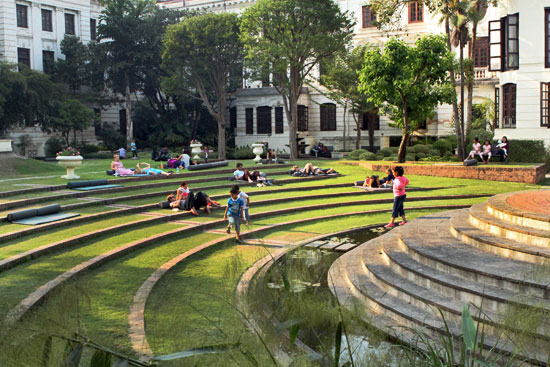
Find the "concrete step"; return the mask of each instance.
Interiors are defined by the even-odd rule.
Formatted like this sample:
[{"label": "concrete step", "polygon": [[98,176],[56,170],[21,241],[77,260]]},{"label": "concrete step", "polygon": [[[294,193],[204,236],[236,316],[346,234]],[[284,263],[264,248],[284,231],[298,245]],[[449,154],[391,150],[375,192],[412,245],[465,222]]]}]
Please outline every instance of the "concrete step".
[{"label": "concrete step", "polygon": [[[550,311],[550,302],[541,298],[524,296],[520,298],[517,293],[501,288],[463,278],[458,276],[443,272],[415,261],[405,252],[400,248],[399,244],[391,240],[391,237],[385,237],[381,250],[387,258],[389,266],[402,277],[414,282],[423,287],[468,304],[483,305],[483,310],[499,313],[507,312],[509,305],[534,308],[545,311]],[[363,263],[368,260],[363,254],[362,256]]]},{"label": "concrete step", "polygon": [[[497,338],[505,326],[513,333],[520,332],[511,326],[506,326],[503,320],[504,315],[487,308],[482,296],[477,303],[467,299],[462,300],[458,297],[449,296],[440,291],[435,287],[431,287],[429,283],[427,287],[414,280],[407,279],[396,272],[396,267],[388,264],[385,258],[386,248],[392,241],[389,237],[383,240],[375,241],[360,254],[364,272],[353,275],[361,284],[368,280],[375,284],[381,289],[406,303],[411,304],[430,313],[437,309],[441,311],[448,322],[460,324],[463,306],[468,305],[475,321],[484,323],[484,329],[487,334]],[[548,333],[548,323],[539,324],[537,328],[525,335],[531,338],[549,340]],[[506,310],[505,305],[501,304],[504,312],[515,312],[515,308]],[[394,237],[393,241],[398,240]]]},{"label": "concrete step", "polygon": [[[492,216],[501,220],[518,225],[544,230],[550,231],[550,215],[538,212],[532,209],[520,209],[517,207],[512,205],[508,200],[533,200],[533,195],[540,197],[545,194],[548,195],[549,190],[539,190],[531,195],[526,192],[516,192],[500,194],[491,197],[487,202],[488,205],[487,210]],[[519,197],[516,195],[522,195]]]},{"label": "concrete step", "polygon": [[[451,335],[456,341],[461,340],[461,328],[455,323],[450,321],[446,324],[436,309],[428,311],[424,308],[398,298],[368,279],[365,275],[361,276],[364,267],[357,255],[353,251],[344,255],[337,260],[338,265],[328,273],[332,278],[337,277],[336,271],[340,268],[340,277],[347,277],[346,283],[339,286],[335,293],[341,299],[347,298],[347,304],[352,304],[355,309],[360,309],[362,304],[374,317],[368,317],[366,321],[371,323],[376,327],[398,337],[403,343],[422,347],[422,342],[418,337],[407,335],[406,330],[418,334],[422,334],[430,338],[438,345],[441,341],[441,335]],[[504,338],[500,339],[488,335],[483,339],[485,352],[489,350],[506,355],[517,354],[513,343]],[[533,351],[525,351],[525,360],[530,363],[541,365],[546,361],[547,356],[541,343],[534,341],[532,345]]]},{"label": "concrete step", "polygon": [[490,214],[487,209],[488,207],[487,203],[473,205],[470,209],[470,221],[472,225],[491,234],[530,245],[540,246],[550,248],[550,231],[546,230],[527,227],[498,219]]},{"label": "concrete step", "polygon": [[550,288],[546,279],[540,279],[531,263],[523,262],[493,255],[466,244],[458,240],[451,235],[449,221],[454,212],[444,212],[416,219],[413,224],[394,229],[400,236],[401,249],[416,261],[439,271],[465,279],[505,289],[523,295],[533,296],[545,299],[550,299]]},{"label": "concrete step", "polygon": [[459,240],[475,247],[483,251],[511,259],[545,265],[550,259],[550,248],[532,245],[501,237],[499,237],[473,226],[470,220],[470,214],[468,209],[461,209],[454,214],[450,220],[450,231],[453,236]]}]

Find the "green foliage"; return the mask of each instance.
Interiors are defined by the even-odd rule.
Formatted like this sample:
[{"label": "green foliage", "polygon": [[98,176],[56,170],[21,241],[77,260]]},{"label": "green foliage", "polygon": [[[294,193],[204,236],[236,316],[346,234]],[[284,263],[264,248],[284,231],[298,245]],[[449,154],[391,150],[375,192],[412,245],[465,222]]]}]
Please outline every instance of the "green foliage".
[{"label": "green foliage", "polygon": [[509,154],[509,160],[512,162],[539,163],[545,163],[547,151],[543,141],[539,140],[509,140],[510,151]]},{"label": "green foliage", "polygon": [[399,162],[404,161],[406,152],[406,144],[411,133],[418,128],[418,124],[426,120],[440,103],[451,103],[456,94],[455,90],[450,79],[448,71],[455,67],[454,55],[447,48],[446,41],[443,36],[428,35],[418,39],[413,47],[408,46],[404,41],[394,38],[386,43],[383,50],[371,50],[366,53],[364,66],[361,72],[359,90],[369,96],[368,100],[376,105],[384,105],[382,112],[389,115],[394,122],[393,126],[402,128],[403,132]]},{"label": "green foliage", "polygon": [[378,151],[378,153],[384,155],[386,157],[392,156],[396,152],[393,149],[389,148],[383,148]]},{"label": "green foliage", "polygon": [[255,157],[255,155],[250,147],[246,146],[242,147],[236,148],[228,148],[227,153],[227,158],[229,159],[242,160],[247,159],[251,159]]},{"label": "green foliage", "polygon": [[104,125],[100,131],[99,136],[102,141],[102,143],[106,146],[109,151],[113,151],[121,147],[126,147],[126,137],[122,135],[110,125]]},{"label": "green foliage", "polygon": [[357,160],[359,160],[361,155],[370,151],[363,149],[359,149],[350,152],[346,155],[346,159]]},{"label": "green foliage", "polygon": [[426,158],[427,155],[424,153],[417,153],[416,156],[416,160],[420,160],[424,158]]},{"label": "green foliage", "polygon": [[97,145],[93,144],[85,144],[81,146],[80,151],[83,155],[85,155],[91,153],[96,153],[99,151],[99,147]]},{"label": "green foliage", "polygon": [[297,146],[295,138],[297,127],[297,103],[304,83],[314,66],[344,49],[352,37],[354,23],[349,15],[341,11],[337,3],[332,0],[260,0],[243,12],[240,36],[245,48],[249,68],[259,74],[268,69],[273,76],[274,83],[285,100],[284,109],[290,118],[288,122],[290,154],[291,158],[297,158]]},{"label": "green foliage", "polygon": [[430,149],[430,147],[426,145],[420,144],[418,144],[414,146],[416,152],[419,153],[427,153]]},{"label": "green foliage", "polygon": [[407,155],[406,153],[406,161],[416,161],[416,156],[417,155],[408,153]]},{"label": "green foliage", "polygon": [[442,156],[447,152],[452,150],[452,147],[450,142],[446,139],[442,138],[434,142],[433,147],[438,153],[438,154]]},{"label": "green foliage", "polygon": [[375,154],[371,152],[365,152],[367,153],[362,153],[359,157],[360,160],[368,161],[377,160],[376,158],[376,154]]},{"label": "green foliage", "polygon": [[57,137],[51,137],[46,141],[45,146],[45,156],[48,157],[55,157],[57,153],[63,150],[65,146],[65,144],[62,139],[61,139]]},{"label": "green foliage", "polygon": [[69,146],[69,134],[74,131],[83,131],[92,125],[94,121],[94,115],[93,111],[86,107],[78,99],[70,99],[65,100],[59,110],[57,115],[42,125],[42,129],[48,133],[59,132],[65,141],[66,145]]}]

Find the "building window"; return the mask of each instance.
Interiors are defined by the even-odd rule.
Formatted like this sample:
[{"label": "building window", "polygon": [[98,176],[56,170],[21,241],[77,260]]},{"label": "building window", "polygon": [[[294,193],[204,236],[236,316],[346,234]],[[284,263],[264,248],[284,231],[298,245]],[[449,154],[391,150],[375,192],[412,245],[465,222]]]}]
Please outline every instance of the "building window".
[{"label": "building window", "polygon": [[71,35],[75,35],[76,34],[75,29],[75,15],[73,14],[65,14],[65,34]]},{"label": "building window", "polygon": [[514,70],[519,68],[519,13],[509,15],[498,20],[489,22],[489,65],[490,71],[501,71]]},{"label": "building window", "polygon": [[369,6],[362,6],[362,28],[367,28],[375,26],[376,16],[376,15],[371,9]]},{"label": "building window", "polygon": [[267,106],[257,107],[257,134],[272,134],[272,125],[271,127],[272,119],[271,112],[272,108]]},{"label": "building window", "polygon": [[510,84],[503,85],[503,128],[516,128],[516,84]]},{"label": "building window", "polygon": [[474,67],[488,67],[488,53],[489,41],[488,37],[480,37],[482,38],[477,38],[474,53]]},{"label": "building window", "polygon": [[370,111],[369,112],[362,115],[362,121],[361,130],[369,131],[369,125],[372,124],[372,130],[380,130],[380,117],[377,112]]},{"label": "building window", "polygon": [[92,19],[91,17],[90,22],[90,32],[91,40],[96,40],[96,27],[97,29],[96,19]]},{"label": "building window", "polygon": [[412,23],[423,22],[423,4],[419,1],[410,1],[408,5],[409,15],[409,23]]},{"label": "building window", "polygon": [[549,104],[549,97],[550,83],[541,82],[540,87],[541,88],[540,93],[541,118],[540,127],[550,127],[549,120],[550,111]]},{"label": "building window", "polygon": [[17,22],[17,26],[20,27],[24,28],[28,28],[28,7],[24,5],[17,4],[16,6]]},{"label": "building window", "polygon": [[331,103],[325,103],[320,106],[321,118],[321,131],[336,131],[336,105]]},{"label": "building window", "polygon": [[495,107],[494,114],[494,128],[499,128],[500,122],[500,88],[496,86],[495,90],[494,109]]},{"label": "building window", "polygon": [[252,135],[254,134],[253,127],[253,108],[246,108],[245,113],[245,131],[247,135]]},{"label": "building window", "polygon": [[235,107],[231,107],[229,111],[230,113],[230,129],[235,129],[237,126],[237,108]]},{"label": "building window", "polygon": [[119,129],[120,135],[126,136],[127,132],[127,126],[126,109],[120,109],[119,112]]},{"label": "building window", "polygon": [[47,32],[51,32],[53,31],[52,14],[52,10],[43,9],[41,10],[42,24],[42,30]]},{"label": "building window", "polygon": [[284,120],[283,115],[284,117],[284,112],[283,107],[276,107],[275,110],[275,134],[283,134],[284,132]]},{"label": "building window", "polygon": [[17,49],[18,63],[23,64],[30,68],[31,67],[30,56],[30,49],[26,48],[19,48]]},{"label": "building window", "polygon": [[308,131],[308,107],[303,105],[299,105],[297,106],[298,112],[298,119],[297,130],[302,132],[304,131]]},{"label": "building window", "polygon": [[49,74],[53,74],[54,70],[54,64],[55,60],[54,51],[50,51],[44,50],[42,52],[43,65],[43,69],[44,73]]},{"label": "building window", "polygon": [[545,66],[546,68],[550,68],[550,8],[545,8]]}]

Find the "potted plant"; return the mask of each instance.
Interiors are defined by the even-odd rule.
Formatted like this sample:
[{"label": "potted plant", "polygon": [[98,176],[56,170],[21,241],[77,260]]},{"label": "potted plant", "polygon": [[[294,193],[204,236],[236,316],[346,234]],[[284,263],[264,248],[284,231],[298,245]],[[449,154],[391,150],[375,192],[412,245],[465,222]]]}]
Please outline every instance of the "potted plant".
[{"label": "potted plant", "polygon": [[200,155],[202,152],[202,143],[199,141],[195,139],[194,139],[190,141],[191,152],[195,155],[191,158],[196,161],[197,161],[201,159]]},{"label": "potted plant", "polygon": [[62,151],[57,153],[56,158],[60,165],[66,168],[66,175],[61,176],[62,178],[69,179],[79,179],[80,177],[75,174],[74,170],[82,165],[83,156],[82,158],[79,151],[70,147],[68,147]]},{"label": "potted plant", "polygon": [[263,154],[264,150],[264,143],[262,142],[258,142],[253,144],[252,143],[253,153],[257,155],[256,156],[254,159],[255,162],[259,162],[261,159],[260,155]]}]

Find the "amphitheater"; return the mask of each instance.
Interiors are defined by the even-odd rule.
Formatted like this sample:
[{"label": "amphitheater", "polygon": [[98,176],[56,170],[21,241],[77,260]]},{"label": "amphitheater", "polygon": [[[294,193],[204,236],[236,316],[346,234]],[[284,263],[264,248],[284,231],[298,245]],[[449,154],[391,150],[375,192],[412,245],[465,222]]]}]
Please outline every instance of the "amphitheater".
[{"label": "amphitheater", "polygon": [[[391,211],[392,193],[387,189],[369,191],[353,188],[350,183],[370,173],[362,168],[336,164],[341,175],[299,178],[287,175],[288,165],[260,167],[278,185],[270,187],[243,186],[251,198],[251,226],[243,226],[246,243],[238,244],[225,231],[222,208],[197,217],[160,208],[156,205],[184,179],[193,191],[204,191],[223,204],[233,183],[226,179],[234,169],[213,169],[159,178],[146,177],[109,180],[122,186],[82,192],[45,180],[34,187],[21,185],[0,188],[0,319],[0,366],[40,366],[46,347],[55,350],[56,340],[69,340],[84,347],[82,359],[92,359],[95,346],[106,346],[123,365],[148,365],[155,357],[230,341],[239,345],[223,357],[208,354],[192,356],[187,363],[165,365],[254,365],[243,349],[254,351],[257,366],[285,364],[285,358],[261,344],[246,304],[247,293],[254,280],[288,251],[341,233],[385,224]],[[504,354],[518,354],[511,343],[496,343],[501,313],[509,312],[509,305],[548,311],[548,277],[543,268],[549,255],[550,227],[549,196],[538,191],[516,192],[529,187],[518,183],[501,183],[489,186],[480,181],[412,176],[406,208],[411,222],[355,248],[324,245],[326,249],[345,253],[332,265],[327,281],[339,302],[351,308],[358,305],[370,311],[368,322],[395,337],[395,326],[422,327],[434,335],[443,328],[441,319],[433,309],[440,309],[451,325],[452,334],[460,335],[459,320],[464,304],[469,306],[475,319],[487,327],[486,349],[494,343]],[[78,212],[75,218],[32,226],[8,223],[5,216],[12,211],[43,206],[58,202],[62,212]],[[547,355],[535,349],[523,355],[530,363],[540,364]],[[535,343],[548,340],[544,324],[529,333]],[[298,338],[295,343],[304,354],[314,352]],[[50,365],[54,366],[63,353],[52,353]],[[397,338],[405,342],[412,336],[403,331]],[[287,356],[302,353],[291,349]],[[512,330],[514,325],[505,324],[505,330]]]}]

